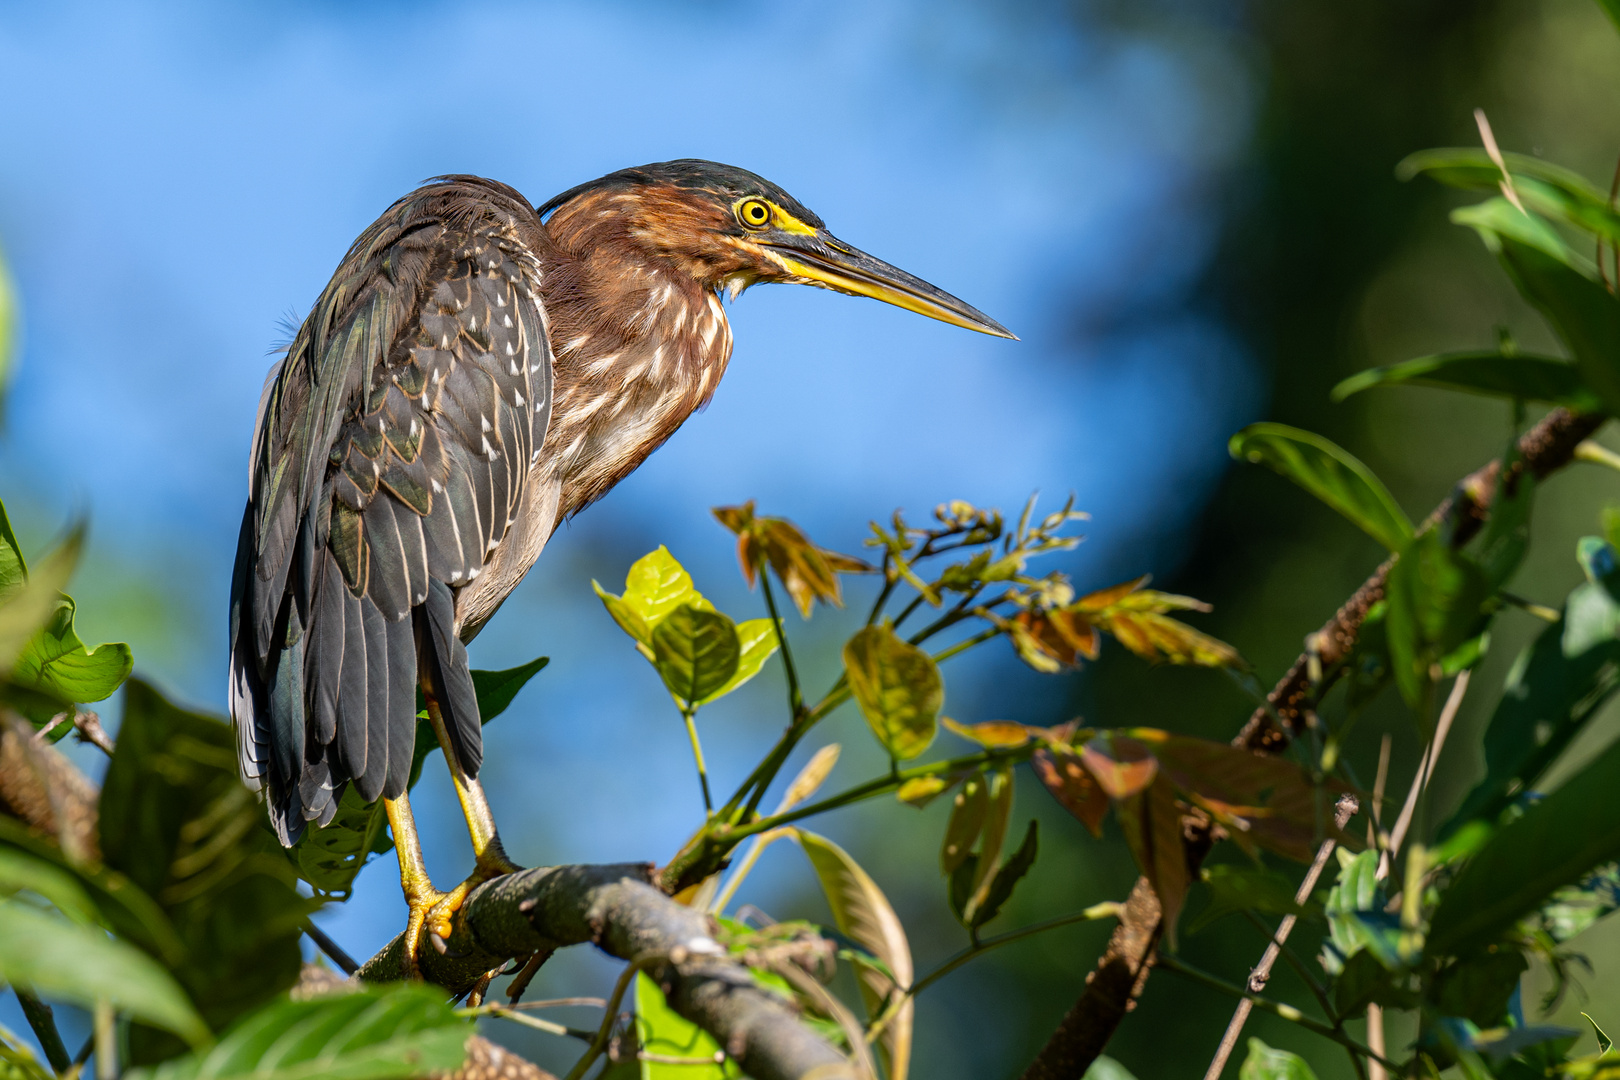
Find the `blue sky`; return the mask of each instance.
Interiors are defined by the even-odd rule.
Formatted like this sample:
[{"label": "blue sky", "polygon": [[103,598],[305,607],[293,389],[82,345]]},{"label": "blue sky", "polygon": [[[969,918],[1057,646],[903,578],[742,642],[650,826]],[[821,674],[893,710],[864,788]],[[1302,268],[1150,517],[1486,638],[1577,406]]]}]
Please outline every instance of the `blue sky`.
[{"label": "blue sky", "polygon": [[[708,506],[757,498],[762,511],[794,517],[826,544],[856,550],[868,519],[957,497],[1014,509],[1033,489],[1091,512],[1090,541],[1067,562],[1083,586],[1174,565],[1179,536],[1226,465],[1225,437],[1264,410],[1256,371],[1232,334],[1186,299],[1208,262],[1222,189],[1247,137],[1255,75],[1219,25],[1154,36],[1089,25],[1066,5],[933,2],[778,4],[461,4],[0,3],[0,90],[8,104],[0,166],[0,237],[23,300],[25,343],[0,452],[0,493],[37,545],[78,511],[92,518],[92,558],[77,588],[86,636],[132,641],[139,670],[198,705],[223,708],[225,602],[254,408],[284,317],[301,318],[355,234],[417,181],[449,171],[493,175],[535,200],[619,167],[687,155],[727,161],[771,177],[820,214],[840,236],[956,293],[1015,330],[1020,343],[979,336],[873,303],[807,289],[755,288],[731,307],[736,355],[714,403],[605,500],[559,534],[535,571],[472,649],[475,665],[497,667],[546,652],[554,663],[490,732],[492,792],[520,860],[663,858],[691,828],[696,793],[677,718],[589,592],[590,575],[615,587],[634,556],[665,542],[737,618],[757,614]],[[966,719],[1045,715],[1061,692],[999,653],[953,673],[947,708]],[[728,787],[778,729],[777,682],[772,672],[706,722],[713,770]],[[387,939],[398,917],[386,859],[363,878],[368,895],[330,919],[359,953]],[[454,828],[429,828],[430,861],[450,878],[465,862]],[[811,667],[822,675],[835,663],[837,624],[807,631]],[[162,609],[117,599],[137,579]],[[451,814],[431,783],[421,802]]]}]

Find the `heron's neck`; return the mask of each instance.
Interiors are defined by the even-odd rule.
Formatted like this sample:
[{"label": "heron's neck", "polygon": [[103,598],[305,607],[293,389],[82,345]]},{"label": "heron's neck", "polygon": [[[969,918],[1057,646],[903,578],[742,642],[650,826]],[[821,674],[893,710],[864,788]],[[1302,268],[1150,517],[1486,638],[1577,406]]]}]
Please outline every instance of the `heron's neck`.
[{"label": "heron's neck", "polygon": [[571,243],[565,234],[544,267],[543,291],[555,361],[556,382],[545,456],[559,471],[562,488],[559,518],[576,512],[611,488],[676,431],[689,415],[706,405],[723,374],[732,349],[732,334],[718,297],[689,276],[660,261],[644,257],[619,236],[593,237],[591,243]]}]

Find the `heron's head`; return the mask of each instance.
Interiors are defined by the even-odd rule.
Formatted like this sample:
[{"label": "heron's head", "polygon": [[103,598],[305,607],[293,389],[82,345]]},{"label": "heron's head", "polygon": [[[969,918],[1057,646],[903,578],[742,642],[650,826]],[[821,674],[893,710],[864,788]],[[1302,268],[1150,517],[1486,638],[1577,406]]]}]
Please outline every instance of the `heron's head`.
[{"label": "heron's head", "polygon": [[1002,337],[1015,337],[1005,327],[951,294],[835,238],[818,216],[776,185],[747,170],[698,159],[684,159],[623,170],[562,193],[538,208],[541,215],[551,214],[552,231],[566,244],[569,235],[585,242],[594,235],[617,235],[652,258],[667,260],[708,288],[736,294],[754,283],[796,283],[869,297],[951,324]]}]

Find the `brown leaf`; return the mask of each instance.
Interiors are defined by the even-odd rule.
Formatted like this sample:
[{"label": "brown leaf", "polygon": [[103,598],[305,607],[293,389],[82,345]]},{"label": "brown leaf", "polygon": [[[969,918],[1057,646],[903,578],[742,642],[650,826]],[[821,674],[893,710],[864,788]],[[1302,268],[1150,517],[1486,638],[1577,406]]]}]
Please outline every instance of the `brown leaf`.
[{"label": "brown leaf", "polygon": [[1122,802],[1119,807],[1118,819],[1141,872],[1147,878],[1160,902],[1163,921],[1172,949],[1176,941],[1176,920],[1188,890],[1189,878],[1181,828],[1181,813],[1176,804],[1174,787],[1167,777],[1160,775],[1147,789]]},{"label": "brown leaf", "polygon": [[1318,786],[1304,770],[1286,759],[1257,753],[1225,743],[1147,729],[1131,729],[1130,735],[1153,748],[1163,774],[1221,821],[1236,838],[1240,831],[1244,840],[1297,861],[1310,863],[1320,842],[1328,836],[1353,850],[1361,846],[1357,839],[1334,827],[1333,811],[1337,796],[1352,789],[1332,779]]},{"label": "brown leaf", "polygon": [[1052,673],[1064,666],[1077,668],[1081,658],[1094,659],[1099,655],[1100,639],[1095,627],[1087,617],[1074,610],[1061,608],[1052,610],[1029,609],[1019,613],[1009,624],[1014,646],[1023,660],[1037,670]]},{"label": "brown leaf", "polygon": [[818,599],[836,606],[843,606],[838,573],[871,572],[873,568],[860,559],[819,548],[793,523],[783,518],[757,516],[751,500],[739,506],[715,508],[713,512],[718,521],[738,535],[738,556],[746,582],[752,587],[757,569],[768,563],[782,582],[802,616],[808,618],[814,603]]},{"label": "brown leaf", "polygon": [[1096,612],[1112,607],[1129,594],[1139,589],[1150,580],[1151,575],[1144,575],[1135,579],[1091,593],[1075,602],[1072,608],[1081,612]]},{"label": "brown leaf", "polygon": [[1158,763],[1150,749],[1141,742],[1128,736],[1102,733],[1089,740],[1079,751],[1083,764],[1107,795],[1117,801],[1131,798],[1146,789],[1153,781],[1158,771]]},{"label": "brown leaf", "polygon": [[1190,664],[1209,667],[1246,667],[1245,663],[1236,649],[1226,643],[1202,633],[1179,621],[1153,611],[1139,611],[1116,608],[1108,613],[1097,617],[1097,623],[1138,656],[1153,662],[1164,660],[1174,664]]},{"label": "brown leaf", "polygon": [[1110,805],[1108,797],[1082,764],[1079,756],[1071,751],[1043,749],[1032,755],[1031,764],[1037,777],[1058,802],[1072,815],[1083,823],[1093,835],[1100,838],[1102,822]]},{"label": "brown leaf", "polygon": [[1041,733],[1041,729],[1007,721],[992,721],[969,725],[962,724],[945,716],[941,721],[942,725],[955,734],[989,748],[1013,748],[1022,746]]}]

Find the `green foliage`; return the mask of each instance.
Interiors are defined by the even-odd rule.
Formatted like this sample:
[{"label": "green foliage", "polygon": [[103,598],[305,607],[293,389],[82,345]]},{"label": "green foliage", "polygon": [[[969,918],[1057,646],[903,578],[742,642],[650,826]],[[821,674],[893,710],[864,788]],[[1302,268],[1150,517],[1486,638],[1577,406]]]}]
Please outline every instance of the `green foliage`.
[{"label": "green foliage", "polygon": [[[134,678],[128,684],[118,742],[104,782],[99,809],[101,851],[107,864],[156,901],[179,934],[183,955],[174,971],[212,1029],[218,1030],[292,986],[302,962],[299,939],[303,920],[320,905],[299,895],[294,871],[269,829],[260,805],[237,777],[235,736],[225,722],[173,706],[148,684]],[[137,1041],[137,1053],[152,1061],[166,1044]]]},{"label": "green foliage", "polygon": [[1320,905],[1312,901],[1303,906],[1295,902],[1295,887],[1285,875],[1258,865],[1220,864],[1204,867],[1201,872],[1201,879],[1209,894],[1209,900],[1185,926],[1186,934],[1195,934],[1216,921],[1230,914],[1243,911],[1274,915],[1321,915]]},{"label": "green foliage", "polygon": [[[635,975],[635,1023],[638,1042],[642,1050],[662,1058],[684,1059],[692,1064],[642,1059],[639,1074],[641,1080],[738,1080],[742,1075],[735,1063],[724,1055],[712,1036],[671,1009],[657,983],[643,972]],[[706,1058],[711,1064],[695,1064]]]},{"label": "green foliage", "polygon": [[1248,1039],[1248,1053],[1239,1073],[1239,1080],[1316,1080],[1316,1075],[1302,1058],[1290,1052],[1272,1048],[1257,1038]]},{"label": "green foliage", "polygon": [[1570,362],[1558,358],[1484,351],[1468,351],[1425,357],[1361,372],[1340,382],[1331,393],[1336,402],[1373,387],[1410,385],[1442,388],[1522,401],[1546,402],[1588,412],[1599,406],[1597,397],[1582,384],[1578,371]]},{"label": "green foliage", "polygon": [[659,621],[652,633],[654,664],[672,694],[684,702],[694,703],[703,701],[727,685],[738,671],[741,654],[741,643],[734,623],[724,614],[685,603]]},{"label": "green foliage", "polygon": [[302,1001],[278,1000],[239,1020],[209,1049],[128,1074],[130,1080],[229,1080],[237,1077],[264,1080],[397,1080],[460,1067],[471,1028],[431,987],[402,985],[374,987]]},{"label": "green foliage", "polygon": [[864,627],[844,646],[844,664],[851,691],[879,742],[895,760],[908,760],[921,754],[933,742],[944,694],[943,682],[932,658],[921,649],[899,638],[888,623]]},{"label": "green foliage", "polygon": [[1412,524],[1382,483],[1365,465],[1342,448],[1318,435],[1277,423],[1259,423],[1248,426],[1232,437],[1228,446],[1232,457],[1267,466],[1321,499],[1390,550],[1398,551],[1405,547],[1413,533]]}]

